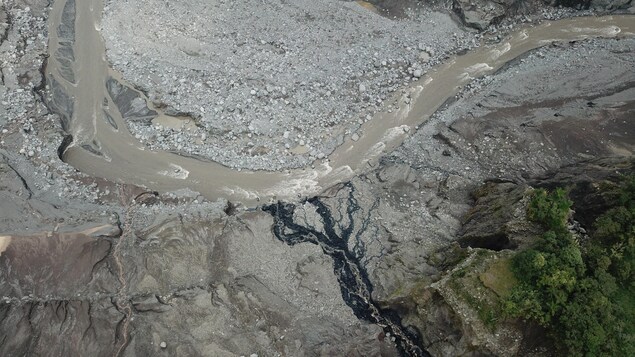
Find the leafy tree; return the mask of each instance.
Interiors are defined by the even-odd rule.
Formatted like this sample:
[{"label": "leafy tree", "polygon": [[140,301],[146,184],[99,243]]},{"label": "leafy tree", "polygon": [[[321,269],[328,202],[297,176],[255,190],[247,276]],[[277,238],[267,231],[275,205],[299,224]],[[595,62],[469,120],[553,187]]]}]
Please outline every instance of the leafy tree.
[{"label": "leafy tree", "polygon": [[532,320],[549,329],[571,356],[635,356],[635,240],[635,177],[629,177],[620,188],[619,199],[614,207],[608,210],[596,220],[590,240],[583,245],[579,244],[566,225],[572,203],[566,196],[566,191],[558,189],[550,193],[544,190],[536,190],[528,207],[528,218],[542,224],[546,231],[533,247],[515,255],[512,261],[512,271],[520,283],[512,291],[509,297],[503,303],[503,310],[507,315]]},{"label": "leafy tree", "polygon": [[[596,220],[594,236],[597,240],[589,250],[590,258],[597,266],[608,270],[624,284],[632,284],[635,279],[635,207],[620,206],[610,210]],[[632,206],[633,199],[624,203]]]},{"label": "leafy tree", "polygon": [[572,202],[568,199],[566,191],[560,188],[559,188],[550,194],[544,189],[539,189],[535,191],[528,209],[528,215],[531,220],[541,223],[551,230],[557,229],[562,227],[568,218]]}]

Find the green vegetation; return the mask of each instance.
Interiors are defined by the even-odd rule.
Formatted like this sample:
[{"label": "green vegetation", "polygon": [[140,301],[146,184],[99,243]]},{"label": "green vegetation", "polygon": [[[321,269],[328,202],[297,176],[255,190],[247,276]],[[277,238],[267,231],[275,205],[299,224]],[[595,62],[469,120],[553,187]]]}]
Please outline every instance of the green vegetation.
[{"label": "green vegetation", "polygon": [[529,206],[528,209],[528,215],[531,220],[542,223],[550,230],[556,230],[564,226],[567,220],[572,203],[567,197],[567,193],[562,189],[560,188],[549,194],[547,191],[540,189],[535,191]]},{"label": "green vegetation", "polygon": [[509,316],[532,320],[549,329],[569,355],[586,356],[635,356],[635,177],[629,177],[619,186],[619,200],[596,220],[588,241],[579,243],[567,228],[566,223],[572,202],[568,199],[565,190],[559,189],[550,193],[537,189],[528,208],[528,217],[541,224],[546,231],[533,247],[517,254],[512,260],[511,269],[519,283],[511,289],[511,293],[503,303],[503,311]]},{"label": "green vegetation", "polygon": [[462,272],[462,274],[453,276],[449,283],[449,287],[469,306],[476,312],[478,317],[489,330],[493,332],[497,325],[501,316],[501,308],[495,295],[490,294],[489,292],[475,277]]},{"label": "green vegetation", "polygon": [[514,286],[518,284],[517,280],[511,270],[511,259],[505,258],[500,258],[492,263],[486,271],[478,276],[483,285],[496,293],[500,297],[506,298],[509,294]]},{"label": "green vegetation", "polygon": [[[506,257],[500,257],[500,253],[483,249],[477,249],[472,257],[471,263],[453,272],[448,282],[448,287],[464,302],[472,309],[490,332],[494,332],[498,326],[502,315],[502,307],[500,294],[507,296],[508,291],[507,287],[514,283],[515,279],[509,270],[509,259]],[[509,281],[503,282],[505,277],[509,277]],[[495,285],[496,291],[491,285]]]}]

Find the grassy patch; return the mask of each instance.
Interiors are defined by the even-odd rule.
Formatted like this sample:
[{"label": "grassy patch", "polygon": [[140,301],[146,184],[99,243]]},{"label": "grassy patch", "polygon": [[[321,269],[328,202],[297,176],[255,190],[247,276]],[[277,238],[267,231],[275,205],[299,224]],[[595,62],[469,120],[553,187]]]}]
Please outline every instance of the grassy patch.
[{"label": "grassy patch", "polygon": [[[476,312],[479,319],[491,332],[495,331],[502,315],[501,304],[500,298],[497,292],[484,284],[481,279],[480,276],[491,270],[490,275],[494,275],[497,270],[503,271],[507,280],[510,273],[503,268],[499,267],[498,263],[500,259],[495,252],[484,250],[478,250],[474,255],[472,262],[468,265],[453,272],[448,282],[448,286],[456,295],[459,299]],[[503,264],[509,271],[509,258],[502,258],[508,262]],[[496,269],[492,270],[492,265],[496,265]]]},{"label": "grassy patch", "polygon": [[500,297],[506,297],[510,295],[511,290],[518,282],[511,269],[511,258],[503,258],[497,260],[490,265],[489,269],[479,275],[479,278],[483,285],[496,293]]}]

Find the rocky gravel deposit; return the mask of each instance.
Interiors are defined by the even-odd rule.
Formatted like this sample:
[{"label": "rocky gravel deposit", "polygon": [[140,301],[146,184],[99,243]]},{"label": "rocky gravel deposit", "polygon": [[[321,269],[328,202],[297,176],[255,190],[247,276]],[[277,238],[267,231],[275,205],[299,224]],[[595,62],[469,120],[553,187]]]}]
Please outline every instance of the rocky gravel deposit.
[{"label": "rocky gravel deposit", "polygon": [[[545,9],[540,1],[462,2],[427,4],[415,1],[390,2],[336,1],[298,1],[291,6],[278,2],[254,3],[188,0],[187,6],[152,0],[139,4],[127,1],[106,1],[102,26],[109,62],[126,80],[149,97],[155,109],[174,117],[142,120],[135,116],[128,117],[128,127],[138,140],[150,148],[168,150],[211,160],[233,168],[273,171],[306,166],[316,159],[326,158],[345,138],[359,138],[361,125],[372,120],[378,111],[392,112],[397,109],[388,100],[393,93],[417,80],[433,66],[453,54],[478,46],[483,38],[489,41],[498,41],[517,24],[591,13],[575,11],[569,8]],[[623,8],[627,5],[608,2],[593,9]],[[471,31],[457,24],[457,14],[463,23],[483,32]],[[131,19],[126,15],[132,12],[138,14]]]},{"label": "rocky gravel deposit", "polygon": [[631,39],[615,40],[593,40],[552,45],[532,52],[512,63],[495,75],[482,78],[468,85],[446,109],[439,112],[400,148],[393,153],[394,158],[416,167],[435,167],[465,176],[486,178],[493,177],[520,178],[587,158],[606,155],[630,155],[633,150],[633,106],[635,75],[635,41]]},{"label": "rocky gravel deposit", "polygon": [[[434,12],[417,2],[402,11],[397,19],[384,16],[373,5],[339,1],[299,1],[291,5],[276,1],[256,3],[190,0],[186,6],[153,0],[140,3],[110,0],[105,7],[103,25],[109,62],[128,80],[147,94],[157,107],[165,107],[168,114],[188,114],[196,123],[196,127],[187,129],[147,121],[130,123],[131,130],[148,146],[200,155],[232,167],[273,170],[304,166],[315,159],[325,157],[379,110],[392,110],[383,103],[391,94],[419,77],[448,54],[476,45],[477,36],[460,28],[447,13]],[[126,15],[131,12],[138,14],[132,18]]]}]

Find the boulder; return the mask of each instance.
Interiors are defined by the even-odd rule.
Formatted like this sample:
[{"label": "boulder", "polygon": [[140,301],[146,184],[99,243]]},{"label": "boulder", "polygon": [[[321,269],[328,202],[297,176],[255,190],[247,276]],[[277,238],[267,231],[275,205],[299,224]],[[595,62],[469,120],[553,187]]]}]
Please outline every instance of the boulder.
[{"label": "boulder", "polygon": [[480,0],[453,0],[453,9],[460,17],[463,22],[468,26],[476,29],[480,31],[487,29],[490,25],[498,23],[508,12],[513,4],[513,0],[500,0],[496,1]]}]

